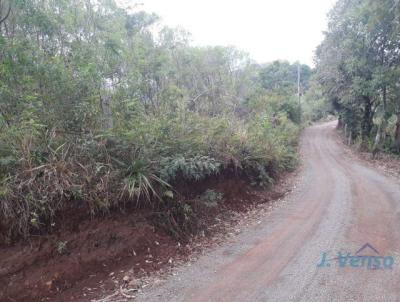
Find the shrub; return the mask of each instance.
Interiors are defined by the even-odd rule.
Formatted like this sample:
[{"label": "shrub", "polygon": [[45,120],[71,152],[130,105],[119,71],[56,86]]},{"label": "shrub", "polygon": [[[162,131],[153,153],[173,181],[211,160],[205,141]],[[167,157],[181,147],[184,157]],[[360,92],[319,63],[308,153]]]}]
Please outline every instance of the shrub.
[{"label": "shrub", "polygon": [[182,156],[175,157],[170,157],[162,158],[160,162],[160,174],[161,178],[167,181],[173,181],[179,176],[183,177],[184,180],[189,181],[198,181],[204,179],[209,176],[218,174],[220,170],[221,164],[213,158],[206,156],[195,156],[192,158],[186,158]]}]

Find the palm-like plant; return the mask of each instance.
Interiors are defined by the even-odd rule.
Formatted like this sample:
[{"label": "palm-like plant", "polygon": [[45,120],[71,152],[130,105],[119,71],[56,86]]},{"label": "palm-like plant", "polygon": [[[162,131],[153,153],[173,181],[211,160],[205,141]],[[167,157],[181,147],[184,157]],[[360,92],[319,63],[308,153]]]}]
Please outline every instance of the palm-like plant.
[{"label": "palm-like plant", "polygon": [[130,198],[136,198],[137,202],[142,198],[149,202],[154,196],[161,201],[161,198],[157,191],[157,187],[169,188],[171,186],[155,174],[152,170],[151,166],[142,160],[138,159],[133,161],[126,169],[126,176],[124,179],[124,184],[123,189],[121,195],[121,199],[126,192]]}]

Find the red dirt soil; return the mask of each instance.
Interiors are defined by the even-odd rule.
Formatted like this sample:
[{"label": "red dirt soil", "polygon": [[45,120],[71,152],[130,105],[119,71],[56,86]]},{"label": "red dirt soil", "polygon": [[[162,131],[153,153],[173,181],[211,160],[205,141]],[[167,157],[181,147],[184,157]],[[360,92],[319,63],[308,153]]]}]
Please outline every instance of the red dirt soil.
[{"label": "red dirt soil", "polygon": [[[62,218],[59,229],[55,234],[31,237],[29,241],[21,241],[11,246],[0,246],[0,301],[72,301],[88,301],[112,291],[127,274],[132,281],[171,264],[171,259],[178,257],[184,258],[188,256],[190,249],[179,243],[164,231],[156,227],[151,219],[152,211],[148,209],[131,209],[123,213],[119,212],[92,219],[85,219],[72,212]],[[270,190],[256,190],[245,181],[237,177],[230,176],[213,179],[197,184],[195,188],[189,187],[185,188],[193,197],[208,188],[223,194],[223,201],[218,206],[200,213],[204,225],[216,224],[216,216],[222,212],[237,211],[244,211],[252,205],[280,198],[286,192],[279,185]]]}]

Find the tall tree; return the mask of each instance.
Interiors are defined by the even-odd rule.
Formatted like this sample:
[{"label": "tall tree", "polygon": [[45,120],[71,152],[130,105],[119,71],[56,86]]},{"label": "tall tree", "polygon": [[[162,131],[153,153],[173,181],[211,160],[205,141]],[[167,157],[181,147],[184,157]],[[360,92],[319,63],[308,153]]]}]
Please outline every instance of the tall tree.
[{"label": "tall tree", "polygon": [[386,0],[378,2],[370,0],[340,0],[330,14],[329,28],[325,35],[325,39],[318,49],[316,58],[317,66],[317,75],[327,97],[335,106],[339,112],[340,120],[348,126],[353,136],[360,136],[363,142],[367,143],[372,134],[374,118],[379,120],[376,130],[374,151],[379,150],[386,136],[387,121],[394,114],[397,101],[398,80],[400,52],[399,27],[399,4],[393,0]]}]

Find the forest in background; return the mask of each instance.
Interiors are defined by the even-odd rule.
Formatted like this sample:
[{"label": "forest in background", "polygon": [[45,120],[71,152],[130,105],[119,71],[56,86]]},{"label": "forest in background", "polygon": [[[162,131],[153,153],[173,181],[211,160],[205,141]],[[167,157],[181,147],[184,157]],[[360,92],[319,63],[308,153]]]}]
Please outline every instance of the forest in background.
[{"label": "forest in background", "polygon": [[324,40],[317,50],[316,55],[316,88],[313,92],[320,96],[338,112],[339,120],[339,125],[344,131],[349,143],[355,143],[363,149],[372,151],[375,156],[379,151],[400,152],[400,6],[399,1],[393,0],[376,1],[372,0],[339,0],[329,15],[329,25]]},{"label": "forest in background", "polygon": [[[94,216],[133,205],[139,208],[148,207],[161,212],[175,207],[169,219],[187,221],[193,214],[190,205],[180,201],[176,183],[191,184],[216,175],[233,173],[246,179],[256,186],[267,186],[273,183],[280,173],[294,168],[297,162],[296,147],[302,120],[302,112],[297,96],[297,65],[279,61],[262,65],[251,60],[247,54],[232,47],[194,47],[190,45],[190,34],[181,29],[173,29],[162,25],[156,15],[140,11],[130,12],[110,0],[18,0],[12,1],[0,0],[0,237],[4,243],[33,234],[48,233],[57,228],[57,215],[71,208]],[[307,65],[301,65],[301,95],[309,90],[312,71]]]}]

